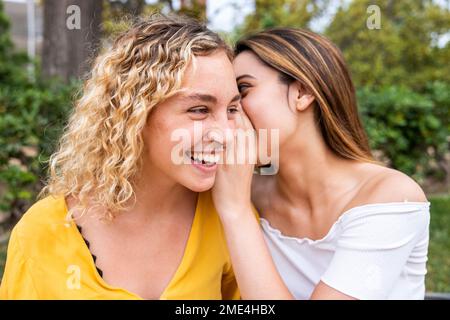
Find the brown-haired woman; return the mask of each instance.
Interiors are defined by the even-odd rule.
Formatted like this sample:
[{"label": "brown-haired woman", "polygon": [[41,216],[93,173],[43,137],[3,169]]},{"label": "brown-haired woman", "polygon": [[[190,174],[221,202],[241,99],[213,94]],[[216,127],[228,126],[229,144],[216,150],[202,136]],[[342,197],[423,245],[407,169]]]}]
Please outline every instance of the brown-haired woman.
[{"label": "brown-haired woman", "polygon": [[[304,30],[285,28],[276,28],[249,36],[237,43],[234,64],[237,82],[242,98],[242,105],[255,129],[277,129],[279,134],[279,156],[271,153],[272,163],[277,163],[277,175],[259,175],[252,178],[253,165],[224,166],[218,171],[212,197],[223,223],[235,272],[243,299],[423,299],[428,243],[429,203],[420,187],[411,179],[398,171],[387,168],[374,161],[358,113],[354,87],[340,51],[326,38]],[[262,229],[252,218],[252,201],[259,213]],[[244,119],[247,129],[252,125]]]}]

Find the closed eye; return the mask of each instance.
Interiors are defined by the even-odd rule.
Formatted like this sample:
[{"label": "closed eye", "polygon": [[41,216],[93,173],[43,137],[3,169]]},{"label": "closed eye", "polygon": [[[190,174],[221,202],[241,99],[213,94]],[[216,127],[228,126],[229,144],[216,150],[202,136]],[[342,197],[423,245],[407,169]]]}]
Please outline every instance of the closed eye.
[{"label": "closed eye", "polygon": [[241,94],[242,95],[244,91],[250,87],[252,87],[249,84],[245,83],[242,83],[238,84],[238,89]]}]

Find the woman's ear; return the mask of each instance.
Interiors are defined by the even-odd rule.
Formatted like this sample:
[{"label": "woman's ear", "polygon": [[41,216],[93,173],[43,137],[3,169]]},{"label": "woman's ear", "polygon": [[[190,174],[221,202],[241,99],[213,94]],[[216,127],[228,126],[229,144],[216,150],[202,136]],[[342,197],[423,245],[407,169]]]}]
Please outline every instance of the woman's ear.
[{"label": "woman's ear", "polygon": [[307,109],[314,101],[315,99],[313,95],[309,94],[303,92],[303,93],[299,91],[298,93],[298,97],[296,103],[296,109],[299,111],[303,111]]},{"label": "woman's ear", "polygon": [[313,95],[307,93],[307,92],[303,87],[301,84],[296,81],[290,85],[289,92],[290,90],[290,100],[296,111],[303,111],[305,110],[313,103],[315,99]]}]

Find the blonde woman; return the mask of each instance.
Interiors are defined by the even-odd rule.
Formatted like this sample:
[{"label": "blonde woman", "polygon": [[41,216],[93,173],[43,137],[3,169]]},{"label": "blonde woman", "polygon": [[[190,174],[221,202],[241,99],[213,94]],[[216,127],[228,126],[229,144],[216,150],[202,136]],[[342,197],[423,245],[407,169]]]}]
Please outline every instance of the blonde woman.
[{"label": "blonde woman", "polygon": [[[347,68],[340,52],[330,41],[314,33],[298,29],[278,28],[251,35],[237,43],[234,66],[243,107],[255,129],[279,130],[279,154],[272,152],[272,163],[278,171],[276,175],[257,175],[252,179],[252,165],[225,165],[218,171],[213,192],[214,202],[223,222],[229,249],[242,297],[248,299],[423,299],[428,245],[429,203],[420,187],[410,178],[399,172],[380,165],[373,160],[364,130],[359,119],[354,88]],[[262,231],[253,217],[251,200],[260,214]],[[251,123],[247,121],[246,127],[251,128]]]},{"label": "blonde woman", "polygon": [[[205,192],[213,186],[217,165],[213,150],[203,149],[203,153],[194,152],[198,146],[211,140],[210,131],[227,129],[233,123],[238,107],[239,94],[235,83],[229,48],[217,35],[195,21],[159,16],[139,23],[117,39],[112,48],[97,58],[90,77],[85,84],[83,95],[76,104],[58,150],[51,158],[49,182],[43,191],[43,198],[32,206],[15,227],[10,238],[5,271],[0,290],[0,299],[233,299],[239,296],[218,216],[213,207],[210,194]],[[179,141],[172,139],[172,133],[183,128],[190,139],[181,165],[173,161],[173,151]],[[201,122],[204,135],[195,137],[194,122]]]}]

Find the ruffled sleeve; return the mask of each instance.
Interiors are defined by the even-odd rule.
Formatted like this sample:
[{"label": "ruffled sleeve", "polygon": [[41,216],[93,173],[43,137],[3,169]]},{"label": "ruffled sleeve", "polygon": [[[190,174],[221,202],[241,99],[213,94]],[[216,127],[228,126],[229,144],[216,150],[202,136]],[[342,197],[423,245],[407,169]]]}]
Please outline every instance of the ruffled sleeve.
[{"label": "ruffled sleeve", "polygon": [[[358,208],[356,214],[349,215],[343,220],[341,225],[342,231],[338,240],[336,250],[331,262],[321,279],[327,285],[339,291],[358,299],[386,299],[399,278],[407,263],[417,269],[407,271],[411,275],[417,274],[421,276],[426,272],[423,262],[427,260],[427,252],[429,220],[429,203],[400,203],[396,205],[369,205]],[[423,277],[417,277],[417,289],[424,290]],[[416,279],[412,275],[409,282],[413,283]],[[419,245],[424,241],[427,245]]]}]

